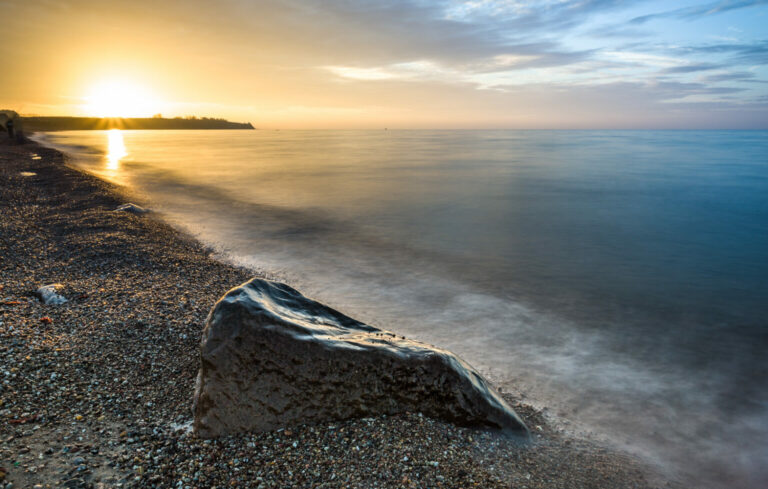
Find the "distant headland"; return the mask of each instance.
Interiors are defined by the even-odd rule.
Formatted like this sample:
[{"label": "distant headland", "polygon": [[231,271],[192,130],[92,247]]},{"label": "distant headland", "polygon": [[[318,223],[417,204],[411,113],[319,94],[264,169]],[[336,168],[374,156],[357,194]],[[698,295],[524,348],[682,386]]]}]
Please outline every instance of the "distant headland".
[{"label": "distant headland", "polygon": [[232,122],[222,119],[204,117],[166,118],[158,116],[150,118],[111,118],[77,117],[24,116],[23,116],[21,118],[25,132],[42,131],[85,130],[130,129],[153,130],[182,129],[254,129],[252,123],[244,123]]}]

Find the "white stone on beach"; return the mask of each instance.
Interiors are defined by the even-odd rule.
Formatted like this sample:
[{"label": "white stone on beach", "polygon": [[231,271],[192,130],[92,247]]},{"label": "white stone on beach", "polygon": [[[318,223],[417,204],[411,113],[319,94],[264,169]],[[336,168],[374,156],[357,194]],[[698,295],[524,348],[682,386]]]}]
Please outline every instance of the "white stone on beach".
[{"label": "white stone on beach", "polygon": [[64,287],[63,285],[56,283],[58,284],[51,284],[43,286],[37,289],[36,294],[41,300],[44,304],[51,305],[58,305],[66,303],[68,300],[64,296],[57,293],[57,291]]},{"label": "white stone on beach", "polygon": [[131,203],[127,203],[117,207],[114,211],[121,211],[130,212],[136,214],[141,214],[148,213],[149,210],[135,204]]}]

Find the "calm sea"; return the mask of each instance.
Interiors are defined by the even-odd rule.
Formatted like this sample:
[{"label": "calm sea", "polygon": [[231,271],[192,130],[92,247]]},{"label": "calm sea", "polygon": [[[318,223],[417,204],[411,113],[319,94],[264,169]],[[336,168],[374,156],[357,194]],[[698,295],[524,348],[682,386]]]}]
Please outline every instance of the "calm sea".
[{"label": "calm sea", "polygon": [[38,137],[70,154],[72,164],[131,188],[141,202],[217,249],[227,259],[264,271],[361,320],[455,351],[504,388],[543,408],[562,426],[643,455],[676,477],[700,487],[759,487],[768,481],[768,132],[596,131],[95,131],[50,133]]}]

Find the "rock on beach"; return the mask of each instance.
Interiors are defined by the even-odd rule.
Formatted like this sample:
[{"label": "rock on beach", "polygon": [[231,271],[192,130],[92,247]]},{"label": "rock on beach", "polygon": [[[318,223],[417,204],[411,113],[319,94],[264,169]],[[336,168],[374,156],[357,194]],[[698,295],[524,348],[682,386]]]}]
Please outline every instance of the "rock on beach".
[{"label": "rock on beach", "polygon": [[258,432],[296,425],[403,412],[417,412],[461,425],[485,428],[527,437],[527,428],[514,411],[475,370],[451,353],[363,324],[301,294],[287,285],[260,279],[254,279],[231,290],[216,303],[207,320],[201,345],[201,362],[194,399],[194,429],[201,436],[208,437],[245,432]]},{"label": "rock on beach", "polygon": [[129,212],[135,214],[144,214],[150,211],[147,209],[132,203],[127,203],[119,206],[114,210],[116,211]]},{"label": "rock on beach", "polygon": [[60,305],[69,301],[62,295],[57,292],[63,288],[63,285],[57,283],[43,286],[37,289],[36,294],[45,305]]}]

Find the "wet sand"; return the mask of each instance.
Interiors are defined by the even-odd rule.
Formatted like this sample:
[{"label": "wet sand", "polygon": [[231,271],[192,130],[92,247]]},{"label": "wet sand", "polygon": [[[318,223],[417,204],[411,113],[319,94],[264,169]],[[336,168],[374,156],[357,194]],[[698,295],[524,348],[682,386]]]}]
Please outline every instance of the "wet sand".
[{"label": "wet sand", "polygon": [[[634,458],[591,442],[564,434],[533,408],[508,398],[535,435],[527,445],[486,433],[453,426],[414,413],[310,426],[201,441],[188,431],[200,335],[208,310],[228,289],[251,278],[255,272],[217,261],[211,250],[164,223],[156,214],[137,215],[113,210],[132,199],[124,190],[67,166],[61,153],[34,144],[10,145],[3,140],[0,144],[0,468],[0,488],[53,487],[335,487],[630,488],[675,487]],[[69,302],[56,306],[42,304],[33,294],[40,285],[60,283]]]}]

